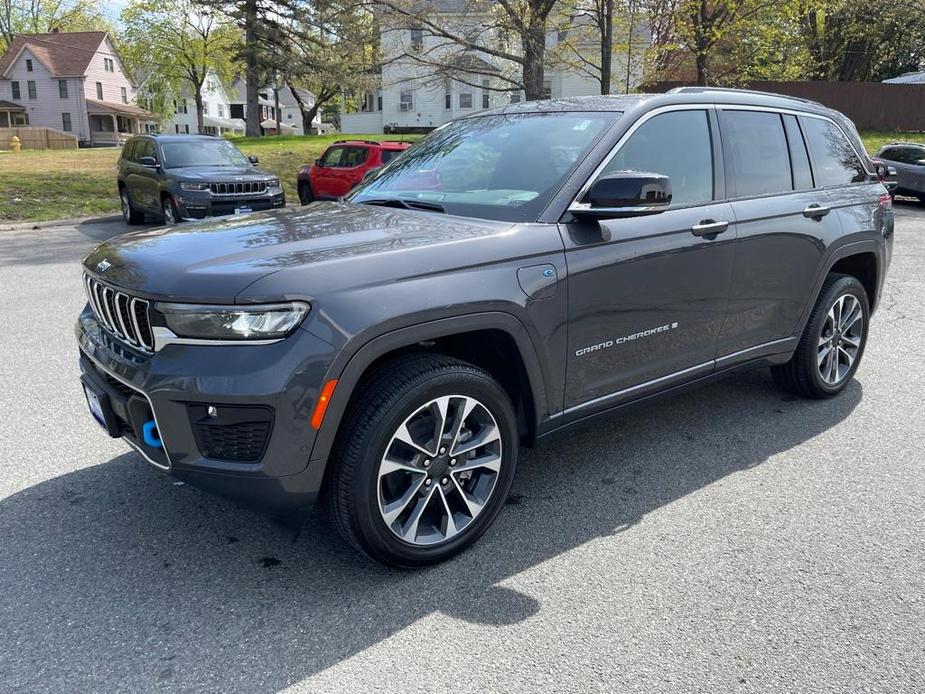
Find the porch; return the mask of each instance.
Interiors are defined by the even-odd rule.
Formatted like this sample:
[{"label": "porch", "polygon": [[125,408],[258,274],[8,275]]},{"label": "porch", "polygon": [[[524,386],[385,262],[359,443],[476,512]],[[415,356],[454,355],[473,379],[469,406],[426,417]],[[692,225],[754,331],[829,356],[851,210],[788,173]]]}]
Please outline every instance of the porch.
[{"label": "porch", "polygon": [[128,104],[109,102],[87,99],[91,146],[119,146],[135,133],[143,132],[145,123],[154,119],[153,115],[141,108]]},{"label": "porch", "polygon": [[0,100],[0,128],[28,126],[28,115],[25,108],[19,104],[12,102]]}]

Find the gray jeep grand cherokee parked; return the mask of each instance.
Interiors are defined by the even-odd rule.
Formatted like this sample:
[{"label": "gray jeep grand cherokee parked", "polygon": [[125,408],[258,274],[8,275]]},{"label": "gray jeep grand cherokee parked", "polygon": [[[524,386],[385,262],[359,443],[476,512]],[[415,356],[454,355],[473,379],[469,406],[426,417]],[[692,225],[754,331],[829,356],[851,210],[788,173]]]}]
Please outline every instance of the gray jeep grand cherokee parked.
[{"label": "gray jeep grand cherokee parked", "polygon": [[825,398],[841,393],[858,368],[891,255],[893,220],[890,198],[874,174],[855,130],[844,117],[815,103],[763,94],[709,89],[686,89],[663,95],[587,98],[518,104],[463,119],[437,130],[358,187],[347,200],[206,223],[193,229],[129,234],[104,243],[84,258],[87,305],[77,324],[82,380],[92,412],[110,435],[122,437],[152,464],[178,478],[278,516],[301,513],[320,497],[341,534],[357,549],[386,564],[413,568],[442,560],[467,547],[488,528],[504,504],[517,466],[518,448],[653,396],[746,368],[769,366],[780,386],[806,397]]},{"label": "gray jeep grand cherokee parked", "polygon": [[130,224],[139,224],[145,221],[145,213],[160,217],[170,226],[184,220],[285,207],[285,198],[278,177],[256,168],[257,157],[246,157],[230,142],[222,138],[192,135],[139,135],[129,139],[123,147],[117,168],[117,181],[124,220]]}]

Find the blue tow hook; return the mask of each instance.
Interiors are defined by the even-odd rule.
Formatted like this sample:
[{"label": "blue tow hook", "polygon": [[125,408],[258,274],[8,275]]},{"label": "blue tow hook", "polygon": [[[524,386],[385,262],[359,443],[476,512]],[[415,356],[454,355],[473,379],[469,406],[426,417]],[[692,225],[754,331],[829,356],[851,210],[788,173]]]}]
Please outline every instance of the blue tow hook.
[{"label": "blue tow hook", "polygon": [[142,428],[143,438],[146,445],[153,448],[162,448],[163,445],[156,427],[156,422],[152,420],[143,424]]}]

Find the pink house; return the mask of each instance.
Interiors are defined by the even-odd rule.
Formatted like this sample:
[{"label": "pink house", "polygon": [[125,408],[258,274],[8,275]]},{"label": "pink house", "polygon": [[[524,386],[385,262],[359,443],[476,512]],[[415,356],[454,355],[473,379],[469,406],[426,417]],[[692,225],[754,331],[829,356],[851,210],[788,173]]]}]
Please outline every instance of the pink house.
[{"label": "pink house", "polygon": [[116,145],[125,141],[131,133],[142,131],[144,123],[153,119],[151,114],[135,105],[136,85],[124,72],[122,63],[107,32],[55,32],[44,34],[15,35],[7,52],[0,57],[0,128],[26,125],[47,127],[75,134],[81,144],[87,146]]}]

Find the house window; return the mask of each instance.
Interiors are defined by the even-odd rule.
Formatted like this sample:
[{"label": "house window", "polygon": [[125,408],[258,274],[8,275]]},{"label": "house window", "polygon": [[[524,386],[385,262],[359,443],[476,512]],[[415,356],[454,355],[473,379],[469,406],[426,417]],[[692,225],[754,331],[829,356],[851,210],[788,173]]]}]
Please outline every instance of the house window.
[{"label": "house window", "polygon": [[381,90],[377,92],[377,111],[382,111],[383,102],[383,98]]},{"label": "house window", "polygon": [[104,58],[104,67],[105,71],[110,72],[114,72],[114,63],[112,59],[108,58]]},{"label": "house window", "polygon": [[31,59],[26,59],[25,64],[26,62],[26,68],[27,72],[33,72],[33,63]]},{"label": "house window", "polygon": [[122,87],[120,88],[121,94],[121,98],[123,103],[128,103],[127,89],[126,87]]},{"label": "house window", "polygon": [[36,82],[31,80],[27,82],[28,97],[31,101],[37,99],[37,95]]},{"label": "house window", "polygon": [[179,134],[180,132],[180,126],[179,124],[175,124],[175,130],[176,134]]},{"label": "house window", "polygon": [[544,80],[543,84],[542,99],[551,99],[552,86],[550,80]]},{"label": "house window", "polygon": [[208,104],[207,102],[203,102],[203,113],[204,115],[208,115]]},{"label": "house window", "polygon": [[28,118],[28,114],[19,112],[14,112],[10,114],[12,126],[27,126],[29,123]]},{"label": "house window", "polygon": [[471,92],[461,92],[459,95],[459,108],[464,109],[471,109],[473,102],[473,96]]},{"label": "house window", "polygon": [[97,82],[95,83],[96,89],[96,95],[98,100],[103,100],[103,86],[101,82]]},{"label": "house window", "polygon": [[62,113],[62,127],[63,131],[68,132],[72,131],[71,118],[70,113]]},{"label": "house window", "polygon": [[445,81],[445,87],[444,108],[448,110],[452,108],[452,84],[450,80]]},{"label": "house window", "polygon": [[423,29],[419,27],[414,27],[410,29],[411,39],[411,50],[414,52],[423,52]]},{"label": "house window", "polygon": [[409,82],[403,82],[400,87],[400,97],[399,110],[403,112],[409,112],[413,110],[413,88]]},{"label": "house window", "polygon": [[66,80],[58,80],[59,90],[59,94],[60,98],[64,99],[68,98],[68,86]]},{"label": "house window", "polygon": [[485,109],[489,108],[490,102],[490,93],[489,91],[490,83],[489,79],[483,79],[481,83],[482,85],[482,108]]},{"label": "house window", "polygon": [[12,95],[13,100],[20,100],[21,98],[20,87],[20,83],[17,81],[11,81]]},{"label": "house window", "polygon": [[223,104],[218,104],[217,106],[218,112],[218,116],[222,118],[223,118],[225,114],[224,112],[224,108]]},{"label": "house window", "polygon": [[288,112],[287,114],[287,118],[288,120],[292,120],[293,118],[293,114],[292,112]]},{"label": "house window", "polygon": [[520,93],[515,91],[510,94],[510,103],[515,104],[520,102],[521,101],[521,97]]},{"label": "house window", "polygon": [[185,134],[189,134],[189,125],[188,124],[184,125]]}]

